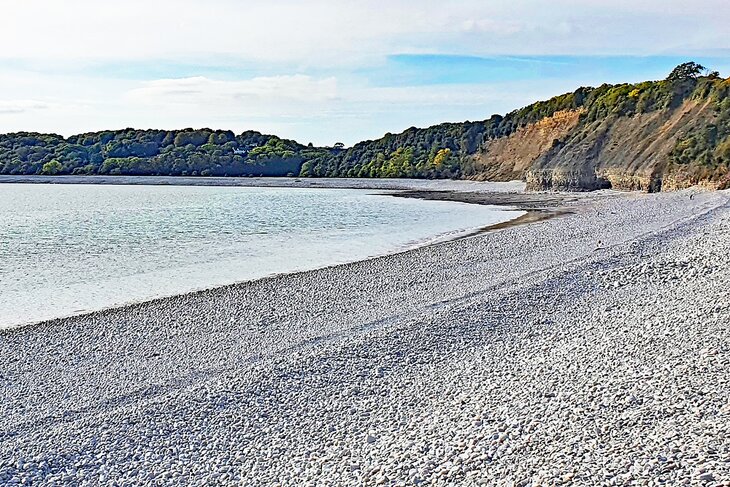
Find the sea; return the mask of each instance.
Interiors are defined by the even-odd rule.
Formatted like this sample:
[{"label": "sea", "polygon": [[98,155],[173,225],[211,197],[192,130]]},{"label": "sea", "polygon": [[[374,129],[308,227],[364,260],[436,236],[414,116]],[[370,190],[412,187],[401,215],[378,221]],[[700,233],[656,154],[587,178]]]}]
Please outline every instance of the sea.
[{"label": "sea", "polygon": [[0,328],[6,328],[278,274],[308,270],[384,255],[467,235],[483,227],[518,218],[523,212],[491,206],[396,197],[384,191],[337,189],[59,184],[0,184]]}]

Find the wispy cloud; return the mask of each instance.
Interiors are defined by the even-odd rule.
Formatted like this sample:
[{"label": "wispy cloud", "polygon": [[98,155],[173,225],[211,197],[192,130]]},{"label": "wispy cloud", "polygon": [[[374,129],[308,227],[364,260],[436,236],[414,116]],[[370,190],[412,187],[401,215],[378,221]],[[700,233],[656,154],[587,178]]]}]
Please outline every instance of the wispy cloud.
[{"label": "wispy cloud", "polygon": [[85,60],[204,59],[210,55],[229,56],[265,64],[284,62],[304,67],[363,64],[393,52],[430,52],[477,55],[520,54],[656,54],[685,49],[730,47],[726,30],[730,17],[726,0],[699,0],[692,2],[677,0],[611,1],[539,0],[462,0],[457,2],[392,0],[385,5],[379,0],[344,2],[333,0],[272,0],[266,1],[200,0],[129,0],[114,3],[96,0],[75,0],[73,6],[53,0],[25,0],[4,6],[0,42],[7,47],[0,56],[7,59]]},{"label": "wispy cloud", "polygon": [[236,81],[217,80],[204,77],[193,77],[174,79],[163,79],[144,82],[141,87],[131,90],[128,95],[132,100],[148,103],[161,103],[170,102],[196,104],[201,103],[229,102],[237,100],[248,100],[252,99],[276,101],[295,100],[315,103],[335,98],[337,94],[337,80],[333,77],[318,79],[298,74],[285,76],[261,77]]},{"label": "wispy cloud", "polygon": [[18,114],[28,112],[28,111],[43,110],[50,108],[50,104],[41,101],[33,100],[0,100],[0,114]]},{"label": "wispy cloud", "polygon": [[466,32],[474,32],[487,33],[499,35],[513,35],[521,32],[527,29],[527,26],[524,22],[511,20],[500,20],[485,18],[487,19],[467,19],[462,22],[462,30]]}]

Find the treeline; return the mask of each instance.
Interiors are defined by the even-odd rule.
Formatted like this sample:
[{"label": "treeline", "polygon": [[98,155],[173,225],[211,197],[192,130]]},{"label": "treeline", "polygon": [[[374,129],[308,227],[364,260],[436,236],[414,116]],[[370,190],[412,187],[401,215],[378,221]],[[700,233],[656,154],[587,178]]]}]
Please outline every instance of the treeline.
[{"label": "treeline", "polygon": [[586,87],[514,111],[504,116],[496,115],[481,122],[446,123],[422,129],[412,127],[399,134],[387,134],[380,139],[362,142],[346,149],[340,145],[333,147],[315,147],[252,131],[236,135],[232,131],[187,129],[172,131],[131,129],[90,133],[68,137],[31,133],[0,134],[0,174],[94,174],[129,175],[244,176],[365,177],[460,178],[476,174],[472,156],[493,139],[509,135],[519,128],[564,110],[582,110],[580,124],[584,128],[610,117],[619,117],[678,107],[688,99],[714,104],[715,117],[679,139],[670,157],[675,164],[702,164],[709,172],[727,170],[730,160],[730,81],[695,63],[686,63],[675,68],[665,80],[634,84],[604,85],[597,88]]},{"label": "treeline", "polygon": [[329,154],[329,150],[304,146],[293,141],[249,131],[236,135],[230,131],[203,129],[199,130],[187,129],[174,131],[125,129],[82,134],[64,138],[60,136],[34,133],[19,133],[0,135],[0,174],[76,174],[209,176],[239,176],[258,175],[271,176],[298,175],[303,161],[325,154]]}]

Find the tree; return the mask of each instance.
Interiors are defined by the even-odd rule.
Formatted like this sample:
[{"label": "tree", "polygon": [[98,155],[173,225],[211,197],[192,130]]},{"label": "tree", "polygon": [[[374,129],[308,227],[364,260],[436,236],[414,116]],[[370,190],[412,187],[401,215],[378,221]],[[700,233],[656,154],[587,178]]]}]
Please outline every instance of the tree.
[{"label": "tree", "polygon": [[446,148],[438,151],[438,152],[434,158],[433,163],[433,167],[437,169],[442,169],[445,163],[450,159],[451,155],[451,149]]},{"label": "tree", "polygon": [[62,171],[63,167],[60,162],[54,159],[46,163],[42,166],[42,174],[47,175],[55,175]]},{"label": "tree", "polygon": [[300,170],[300,176],[305,177],[313,176],[312,175],[312,165],[310,161],[307,161],[302,164],[302,166]]},{"label": "tree", "polygon": [[688,62],[679,65],[672,70],[666,80],[673,81],[692,79],[696,79],[702,72],[706,71],[705,67],[697,63],[693,62]]}]

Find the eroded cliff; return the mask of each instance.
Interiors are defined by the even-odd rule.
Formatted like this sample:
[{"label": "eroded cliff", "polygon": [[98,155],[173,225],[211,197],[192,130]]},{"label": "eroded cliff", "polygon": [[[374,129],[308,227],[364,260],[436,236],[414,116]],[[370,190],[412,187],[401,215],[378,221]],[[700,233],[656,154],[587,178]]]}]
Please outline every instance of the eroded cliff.
[{"label": "eroded cliff", "polygon": [[480,180],[525,179],[529,190],[586,191],[605,188],[652,191],[679,189],[694,185],[720,189],[730,187],[728,164],[730,160],[730,102],[728,98],[730,80],[709,77],[675,81],[650,82],[633,85],[603,86],[591,92],[579,108],[556,112],[535,122],[523,125],[506,136],[487,138],[472,157],[473,178]]}]

